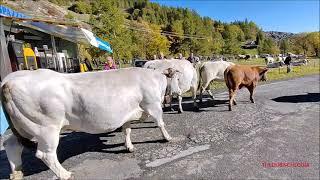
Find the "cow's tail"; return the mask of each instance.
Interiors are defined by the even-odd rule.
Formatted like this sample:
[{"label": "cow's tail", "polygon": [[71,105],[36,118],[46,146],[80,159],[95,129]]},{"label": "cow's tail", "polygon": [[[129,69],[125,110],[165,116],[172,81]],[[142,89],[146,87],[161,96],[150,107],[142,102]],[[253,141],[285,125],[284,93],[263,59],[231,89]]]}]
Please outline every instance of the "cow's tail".
[{"label": "cow's tail", "polygon": [[224,78],[226,85],[228,88],[229,89],[232,87],[233,83],[232,78],[231,79],[229,73],[230,75],[230,65],[229,68],[228,66],[224,72]]},{"label": "cow's tail", "polygon": [[1,103],[3,108],[2,108],[6,119],[12,132],[17,138],[20,143],[24,146],[28,148],[34,148],[36,147],[36,143],[32,141],[27,138],[24,137],[18,132],[14,126],[10,116],[8,113],[8,111],[5,103],[6,103],[12,99],[11,96],[11,92],[10,94],[9,88],[6,83],[2,86],[0,86],[0,97]]},{"label": "cow's tail", "polygon": [[198,79],[197,90],[201,91],[200,90],[202,81],[201,71],[202,72],[203,67],[203,63],[200,63],[200,64],[196,66],[197,76],[198,74]]}]

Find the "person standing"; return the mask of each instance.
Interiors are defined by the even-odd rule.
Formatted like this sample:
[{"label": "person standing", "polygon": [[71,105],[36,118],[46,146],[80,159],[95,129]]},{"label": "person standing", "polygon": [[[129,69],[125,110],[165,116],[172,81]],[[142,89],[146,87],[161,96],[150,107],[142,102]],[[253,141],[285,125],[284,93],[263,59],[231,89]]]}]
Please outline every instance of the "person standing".
[{"label": "person standing", "polygon": [[107,60],[105,63],[104,70],[106,70],[117,69],[115,64],[114,63],[114,62],[111,56],[109,56],[108,55]]},{"label": "person standing", "polygon": [[88,71],[93,71],[93,69],[91,64],[89,60],[87,59],[89,58],[85,58],[84,62],[87,67]]},{"label": "person standing", "polygon": [[193,64],[195,60],[193,53],[191,53],[189,57],[187,59],[189,62]]},{"label": "person standing", "polygon": [[284,62],[287,66],[287,73],[291,72],[291,60],[292,62],[291,54],[289,54],[288,57],[286,57]]}]

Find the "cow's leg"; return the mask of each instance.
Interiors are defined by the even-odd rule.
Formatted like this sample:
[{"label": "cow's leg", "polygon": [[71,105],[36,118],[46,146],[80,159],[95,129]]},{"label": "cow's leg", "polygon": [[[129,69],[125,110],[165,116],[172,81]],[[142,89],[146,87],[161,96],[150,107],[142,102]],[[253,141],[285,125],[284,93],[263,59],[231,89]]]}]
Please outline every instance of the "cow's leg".
[{"label": "cow's leg", "polygon": [[[192,96],[194,103],[193,101],[194,110],[197,111],[199,110],[199,107],[197,101],[197,87],[191,87]],[[182,102],[182,99],[181,100]]]},{"label": "cow's leg", "polygon": [[182,97],[179,93],[178,98],[178,102],[179,106],[178,113],[183,113],[182,102]]},{"label": "cow's leg", "polygon": [[248,87],[248,89],[250,93],[250,101],[253,103],[255,103],[253,96],[255,87],[256,87],[256,84],[252,84],[252,85]]},{"label": "cow's leg", "polygon": [[205,82],[204,82],[202,86],[200,88],[200,102],[202,103],[203,92],[204,92],[209,89],[211,88],[209,87],[210,81],[207,81]]},{"label": "cow's leg", "polygon": [[37,151],[36,152],[36,157],[42,160],[55,174],[58,178],[63,179],[67,179],[71,178],[72,173],[63,168],[59,161],[58,160],[56,151],[59,143],[59,136],[60,130],[56,128],[44,128],[43,127],[42,132],[44,132],[39,135]]},{"label": "cow's leg", "polygon": [[156,104],[149,104],[145,106],[144,107],[144,108],[148,114],[150,114],[157,122],[157,124],[161,131],[164,138],[168,141],[172,140],[172,138],[168,133],[165,128],[165,124],[164,124],[162,115],[163,113],[161,108],[160,105]]},{"label": "cow's leg", "polygon": [[133,152],[134,151],[134,147],[132,143],[130,138],[131,130],[131,126],[130,122],[126,122],[122,127],[122,129],[125,135],[125,146],[126,148],[129,152]]},{"label": "cow's leg", "polygon": [[229,89],[229,111],[232,111],[232,106],[234,102],[235,104],[235,102],[234,98],[235,100],[236,89]]},{"label": "cow's leg", "polygon": [[172,106],[173,96],[172,94],[170,97],[170,101],[169,105],[170,111],[172,111],[173,113],[174,110]]},{"label": "cow's leg", "polygon": [[10,179],[23,179],[22,166],[22,162],[21,157],[23,149],[23,147],[18,141],[16,136],[12,135],[4,142],[4,145],[7,156],[12,172],[12,174],[10,174]]},{"label": "cow's leg", "polygon": [[207,89],[207,91],[211,99],[214,100],[214,97],[212,91],[209,89]]}]

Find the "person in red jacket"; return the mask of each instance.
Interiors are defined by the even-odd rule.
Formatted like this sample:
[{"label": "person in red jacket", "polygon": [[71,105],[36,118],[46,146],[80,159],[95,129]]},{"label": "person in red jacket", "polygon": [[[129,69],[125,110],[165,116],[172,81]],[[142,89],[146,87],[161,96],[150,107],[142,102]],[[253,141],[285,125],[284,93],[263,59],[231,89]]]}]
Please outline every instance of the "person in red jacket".
[{"label": "person in red jacket", "polygon": [[117,69],[115,64],[111,56],[109,56],[108,55],[107,60],[105,63],[104,70],[106,70]]}]

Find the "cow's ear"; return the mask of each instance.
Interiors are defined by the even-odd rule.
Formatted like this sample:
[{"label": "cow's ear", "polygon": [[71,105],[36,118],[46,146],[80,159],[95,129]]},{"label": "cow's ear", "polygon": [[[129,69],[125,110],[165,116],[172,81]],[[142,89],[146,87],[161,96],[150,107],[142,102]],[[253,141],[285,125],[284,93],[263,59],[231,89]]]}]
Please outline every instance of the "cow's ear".
[{"label": "cow's ear", "polygon": [[168,77],[169,76],[169,72],[168,69],[166,69],[161,73],[164,75]]}]

